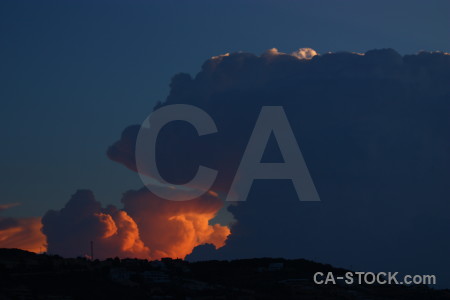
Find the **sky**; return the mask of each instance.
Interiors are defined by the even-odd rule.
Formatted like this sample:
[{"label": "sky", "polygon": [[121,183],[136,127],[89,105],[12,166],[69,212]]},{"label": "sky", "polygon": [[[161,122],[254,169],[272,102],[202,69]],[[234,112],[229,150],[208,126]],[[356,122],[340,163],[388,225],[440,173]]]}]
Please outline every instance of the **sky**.
[{"label": "sky", "polygon": [[78,1],[2,1],[0,5],[0,65],[1,133],[4,146],[0,148],[2,178],[0,185],[2,192],[1,203],[18,202],[22,204],[10,209],[9,213],[16,216],[29,216],[42,215],[50,207],[59,209],[77,188],[94,189],[98,199],[104,203],[118,203],[124,190],[139,187],[141,183],[137,175],[111,163],[105,155],[106,148],[117,138],[125,126],[142,123],[157,101],[163,101],[168,94],[171,77],[180,72],[197,73],[202,63],[210,57],[228,52],[245,51],[259,54],[273,47],[288,53],[302,47],[310,47],[321,53],[341,51],[363,52],[374,48],[393,48],[403,54],[412,54],[422,50],[450,51],[450,4],[446,1],[355,1]]}]

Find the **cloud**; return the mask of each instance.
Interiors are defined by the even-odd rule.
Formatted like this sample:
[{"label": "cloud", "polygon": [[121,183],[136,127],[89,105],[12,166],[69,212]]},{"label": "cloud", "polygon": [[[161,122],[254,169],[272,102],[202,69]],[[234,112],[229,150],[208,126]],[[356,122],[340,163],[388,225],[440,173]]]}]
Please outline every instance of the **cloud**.
[{"label": "cloud", "polygon": [[[289,55],[285,53],[281,52],[276,48],[272,48],[267,50],[263,53],[262,57],[265,57],[266,59],[270,59],[270,57],[275,56],[282,55],[295,57],[299,59],[310,59],[319,54],[314,49],[308,48],[301,48],[296,51],[293,52]],[[217,57],[214,58],[220,58],[221,56]],[[229,56],[229,53],[228,55],[225,56]]]},{"label": "cloud", "polygon": [[294,52],[290,54],[300,59],[311,59],[318,54],[314,49],[308,48],[301,48]]},{"label": "cloud", "polygon": [[42,231],[47,236],[48,248],[48,252],[64,256],[71,257],[90,255],[90,244],[93,240],[95,249],[94,258],[121,257],[149,258],[149,248],[144,245],[139,236],[139,231],[135,222],[125,211],[119,210],[113,206],[109,206],[104,209],[99,202],[96,201],[92,192],[87,190],[79,190],[74,194],[65,207],[58,211],[51,210],[46,213],[42,219],[43,226]]},{"label": "cloud", "polygon": [[[35,217],[23,218],[16,218],[0,217],[0,248],[17,248],[29,251],[36,252],[46,251],[46,238],[41,232],[41,223],[40,218]],[[19,203],[12,203],[8,204],[4,204],[0,205],[0,212],[4,211],[12,207],[19,205]]]},{"label": "cloud", "polygon": [[193,248],[204,243],[213,243],[217,248],[222,247],[230,231],[227,227],[219,225],[209,225],[209,221],[213,219],[222,205],[221,201],[212,195],[186,202],[173,202],[160,199],[152,194],[146,188],[139,191],[129,191],[123,197],[124,208],[120,210],[113,206],[102,208],[101,204],[95,200],[93,193],[87,190],[80,190],[75,193],[65,207],[59,211],[49,211],[42,219],[43,227],[42,231],[47,236],[48,246],[48,252],[70,257],[90,255],[90,242],[94,242],[94,258],[121,257],[132,257],[148,259],[159,259],[163,257],[183,258],[188,254],[192,252]]},{"label": "cloud", "polygon": [[10,203],[6,204],[0,204],[0,212],[4,211],[12,207],[14,207],[20,205],[20,203]]},{"label": "cloud", "polygon": [[[159,133],[157,154],[159,171],[168,182],[182,182],[191,178],[199,164],[219,170],[219,175],[212,189],[222,195],[227,193],[262,105],[282,105],[285,110],[322,201],[318,203],[299,202],[291,183],[279,180],[255,181],[247,201],[228,207],[236,220],[225,246],[210,253],[218,258],[267,256],[302,257],[340,265],[372,270],[387,269],[407,269],[416,262],[421,266],[415,272],[427,271],[450,277],[442,267],[425,269],[448,261],[450,243],[441,232],[427,236],[424,232],[434,232],[434,228],[448,228],[450,191],[447,187],[450,180],[450,117],[450,55],[438,52],[402,56],[392,49],[372,50],[362,54],[345,52],[319,55],[312,49],[302,49],[290,55],[272,49],[259,56],[248,53],[235,53],[208,59],[194,78],[186,73],[174,76],[168,98],[154,108],[172,104],[192,104],[204,110],[215,120],[219,133],[198,138],[193,128],[176,122],[168,125]],[[126,128],[121,140],[108,149],[108,156],[135,171],[134,150],[135,139],[139,126]],[[276,157],[277,149],[269,144],[267,159]],[[419,235],[414,235],[418,225],[424,226]],[[426,245],[433,245],[434,253],[430,255]],[[402,255],[408,253],[408,262]]]},{"label": "cloud", "polygon": [[133,171],[137,171],[136,167],[135,154],[135,143],[140,127],[139,125],[133,125],[126,128],[122,133],[120,140],[118,141],[108,148],[107,152],[107,156],[113,161],[119,162],[127,167]]},{"label": "cloud", "polygon": [[[193,77],[188,74],[177,74],[172,79],[170,93],[165,101],[157,104],[155,109],[172,104],[191,104],[204,110],[215,120],[218,133],[199,137],[194,129],[182,122],[174,122],[162,128],[157,143],[158,167],[162,177],[172,183],[181,184],[193,178],[199,164],[218,170],[218,176],[209,193],[190,201],[167,201],[156,196],[145,188],[125,193],[122,200],[123,208],[102,207],[90,191],[78,191],[61,211],[48,211],[42,220],[44,235],[40,234],[40,218],[21,219],[0,218],[0,246],[9,246],[36,251],[47,239],[49,252],[69,256],[90,254],[90,242],[94,241],[94,255],[98,258],[119,256],[156,259],[167,256],[193,259],[226,259],[264,256],[312,259],[340,266],[376,271],[395,270],[412,273],[435,274],[444,281],[450,278],[445,266],[449,265],[450,241],[445,238],[449,226],[450,134],[450,55],[438,52],[402,56],[392,49],[372,50],[362,54],[345,52],[319,55],[312,49],[304,48],[291,54],[272,49],[259,56],[242,52],[212,57],[204,63],[200,72]],[[314,203],[300,202],[291,182],[284,180],[256,180],[246,201],[226,206],[237,221],[227,226],[212,223],[224,205],[220,198],[227,195],[262,106],[283,106],[322,201]],[[135,147],[139,126],[134,125],[125,129],[120,139],[107,150],[108,157],[136,172]],[[275,141],[270,141],[264,155],[266,162],[280,157]]]},{"label": "cloud", "polygon": [[199,245],[207,243],[213,244],[217,248],[223,247],[230,232],[229,228],[218,224],[210,225],[209,221],[213,219],[222,207],[222,201],[215,196],[208,193],[201,197],[186,201],[171,201],[159,198],[145,188],[138,191],[130,191],[125,194],[123,200],[124,208],[137,223],[141,229],[141,236],[144,243],[152,249],[152,258],[171,257],[183,258],[188,254],[192,252],[193,248]]}]

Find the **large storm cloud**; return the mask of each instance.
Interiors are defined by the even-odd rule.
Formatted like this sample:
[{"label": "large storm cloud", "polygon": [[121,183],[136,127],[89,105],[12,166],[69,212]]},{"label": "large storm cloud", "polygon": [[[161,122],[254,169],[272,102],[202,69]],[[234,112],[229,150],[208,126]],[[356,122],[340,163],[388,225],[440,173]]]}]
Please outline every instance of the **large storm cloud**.
[{"label": "large storm cloud", "polygon": [[[449,276],[443,265],[449,265],[450,193],[450,55],[438,52],[402,56],[392,49],[372,50],[362,54],[345,52],[318,55],[311,49],[302,49],[292,54],[285,54],[272,49],[259,56],[248,53],[236,53],[217,56],[206,61],[197,75],[179,74],[172,79],[170,95],[155,108],[173,104],[190,104],[205,110],[216,122],[219,133],[197,138],[194,128],[182,122],[173,122],[161,130],[157,145],[158,166],[163,177],[169,182],[180,183],[190,180],[199,164],[218,170],[219,175],[212,189],[224,197],[227,193],[262,106],[272,105],[283,106],[322,201],[317,203],[300,202],[290,180],[255,180],[247,201],[228,207],[236,220],[225,246],[218,250],[195,250],[189,259],[226,258],[265,256],[304,257],[338,265],[373,270],[396,270],[414,273],[421,272]],[[139,126],[131,126],[124,131],[121,139],[108,150],[109,157],[135,171],[134,145]],[[280,158],[274,139],[267,146],[265,157],[268,161]]]},{"label": "large storm cloud", "polygon": [[[401,271],[411,273],[437,274],[442,281],[449,279],[450,247],[450,189],[450,55],[438,52],[402,56],[392,49],[372,50],[362,54],[349,52],[320,54],[305,48],[288,55],[272,49],[259,56],[242,52],[216,56],[206,61],[197,75],[179,74],[173,77],[170,93],[165,101],[158,103],[154,109],[173,104],[189,104],[201,108],[212,117],[218,128],[217,133],[199,137],[194,128],[185,122],[173,122],[164,127],[159,134],[156,152],[159,171],[164,179],[172,183],[181,184],[191,180],[199,164],[218,170],[218,177],[208,194],[190,201],[172,201],[161,199],[146,189],[126,192],[122,200],[123,208],[109,207],[103,208],[90,191],[78,191],[62,210],[47,212],[42,221],[49,252],[70,256],[89,254],[89,242],[95,241],[96,257],[102,258],[111,256],[148,258],[185,257],[192,260],[207,259],[224,259],[265,256],[312,259],[341,266],[372,271]],[[256,180],[246,201],[224,206],[222,199],[227,195],[262,106],[283,106],[320,197],[321,202],[300,202],[290,180]],[[108,149],[108,157],[136,172],[135,145],[140,125],[125,128],[120,139]],[[22,228],[16,219],[1,218],[0,223],[0,242],[17,241],[14,245],[24,244],[14,228]],[[264,161],[277,162],[281,159],[276,140],[271,137],[264,154]],[[221,209],[228,209],[236,220],[227,226],[211,223]],[[38,218],[32,221],[34,232],[39,231],[40,223]],[[38,243],[27,243],[35,249]]]}]

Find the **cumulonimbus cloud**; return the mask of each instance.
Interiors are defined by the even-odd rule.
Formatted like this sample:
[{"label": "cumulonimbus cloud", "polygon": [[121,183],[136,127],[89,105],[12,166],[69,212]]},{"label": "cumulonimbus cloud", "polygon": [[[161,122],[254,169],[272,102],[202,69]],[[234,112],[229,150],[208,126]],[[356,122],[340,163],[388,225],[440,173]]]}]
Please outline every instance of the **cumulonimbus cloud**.
[{"label": "cumulonimbus cloud", "polygon": [[[300,202],[290,181],[255,181],[247,201],[228,207],[237,221],[230,228],[209,223],[222,207],[222,202],[211,193],[193,201],[173,202],[160,199],[145,189],[126,193],[123,199],[123,209],[101,207],[89,193],[77,194],[62,211],[47,213],[43,220],[50,251],[73,256],[89,252],[89,242],[93,239],[99,256],[126,256],[156,258],[165,256],[182,257],[192,252],[189,259],[258,257],[265,256],[302,257],[338,265],[373,271],[397,270],[411,273],[437,274],[443,280],[450,277],[445,266],[449,265],[450,241],[444,237],[449,227],[450,192],[448,185],[450,176],[450,54],[423,52],[413,55],[401,55],[392,49],[374,50],[363,53],[331,53],[320,55],[311,49],[303,49],[292,54],[286,54],[273,49],[259,56],[248,53],[235,53],[213,57],[205,62],[197,75],[179,74],[173,77],[169,97],[154,108],[172,104],[190,104],[205,110],[215,121],[219,132],[199,138],[193,128],[176,122],[169,124],[161,130],[157,145],[158,166],[161,174],[168,182],[183,183],[193,176],[199,164],[218,170],[218,177],[212,189],[220,195],[227,193],[262,106],[267,105],[283,106],[322,201],[318,203]],[[108,149],[108,157],[135,171],[135,146],[139,125],[126,128],[120,139]],[[264,156],[268,159],[278,157],[277,148],[269,143]]]},{"label": "cumulonimbus cloud", "polygon": [[[449,263],[450,241],[438,235],[449,225],[450,191],[447,187],[450,177],[450,55],[440,52],[423,52],[412,55],[401,55],[392,49],[372,50],[365,53],[329,53],[321,55],[306,48],[289,55],[273,49],[259,56],[242,52],[212,57],[204,63],[200,72],[194,76],[182,73],[173,77],[169,97],[154,108],[175,104],[190,104],[205,110],[216,122],[218,133],[198,138],[190,125],[173,123],[163,128],[158,139],[157,152],[160,172],[168,182],[182,182],[191,178],[199,164],[218,170],[219,175],[212,189],[222,195],[227,193],[262,106],[267,105],[283,106],[322,201],[318,203],[299,202],[291,183],[278,181],[255,182],[247,201],[228,207],[237,221],[231,228],[231,234],[225,246],[210,254],[210,258],[228,258],[266,256],[305,257],[344,266],[372,269],[385,268],[415,272],[433,272],[445,277],[446,271],[441,266]],[[121,139],[108,149],[109,158],[135,170],[134,147],[138,126],[131,126],[124,131]],[[277,149],[269,144],[267,158],[276,157]],[[414,269],[412,261],[420,263],[421,269]]]}]

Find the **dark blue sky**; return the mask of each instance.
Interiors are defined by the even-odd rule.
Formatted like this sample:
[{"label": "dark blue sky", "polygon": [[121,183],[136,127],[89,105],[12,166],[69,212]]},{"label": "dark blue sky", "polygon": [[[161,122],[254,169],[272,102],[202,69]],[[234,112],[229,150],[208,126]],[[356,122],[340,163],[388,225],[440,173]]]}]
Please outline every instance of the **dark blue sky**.
[{"label": "dark blue sky", "polygon": [[302,47],[310,47],[321,53],[332,51],[351,51],[362,52],[376,48],[393,48],[403,54],[415,53],[421,50],[438,50],[450,52],[450,1],[279,1],[260,1],[1,1],[0,6],[0,109],[1,129],[0,167],[2,171],[0,184],[1,194],[0,203],[21,202],[21,206],[11,208],[8,214],[17,216],[42,215],[50,208],[59,209],[78,188],[88,188],[94,191],[98,199],[104,203],[118,203],[123,192],[142,185],[136,174],[109,160],[105,154],[107,147],[117,140],[122,130],[128,125],[139,123],[150,113],[156,101],[164,100],[168,93],[170,78],[178,72],[196,73],[207,58],[227,52],[246,51],[259,54],[273,46],[284,52],[290,52]]}]

